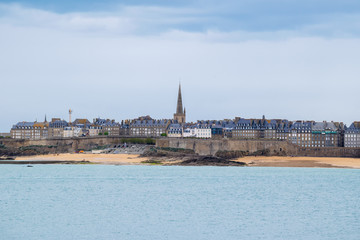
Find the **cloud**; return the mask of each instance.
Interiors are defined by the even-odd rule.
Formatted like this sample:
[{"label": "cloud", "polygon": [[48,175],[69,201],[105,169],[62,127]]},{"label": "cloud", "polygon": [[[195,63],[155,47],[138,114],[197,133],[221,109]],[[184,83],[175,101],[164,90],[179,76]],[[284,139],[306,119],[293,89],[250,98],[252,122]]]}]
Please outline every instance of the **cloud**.
[{"label": "cloud", "polygon": [[280,4],[284,1],[226,1],[220,6],[212,1],[200,8],[202,1],[196,1],[184,6],[174,6],[124,5],[116,6],[110,11],[69,12],[59,13],[33,8],[27,8],[17,4],[0,4],[0,23],[21,27],[46,28],[52,30],[69,31],[75,33],[82,34],[122,36],[127,35],[158,35],[177,32],[182,32],[188,36],[198,34],[203,36],[219,38],[220,34],[235,40],[258,39],[268,39],[300,37],[322,37],[331,38],[356,37],[360,36],[359,24],[360,20],[360,11],[351,10],[352,5],[357,5],[344,2],[344,6],[339,6],[330,1],[325,7],[315,11],[315,6],[309,7],[310,3],[306,1],[301,4]]},{"label": "cloud", "polygon": [[89,32],[108,32],[127,33],[134,30],[134,26],[130,19],[125,16],[122,17],[109,15],[98,13],[70,13],[60,14],[37,9],[30,9],[17,5],[0,5],[1,14],[0,23],[10,25],[16,27],[24,27],[43,28],[47,29],[74,32],[80,31],[84,33]]},{"label": "cloud", "polygon": [[[187,22],[188,11],[195,16],[194,22],[201,23],[205,17],[197,17],[197,12],[192,10],[150,7],[132,7],[117,9],[113,12],[67,13],[58,13],[14,5],[1,5],[0,32],[0,61],[1,83],[0,108],[4,117],[0,119],[0,132],[7,131],[16,121],[42,119],[44,115],[66,118],[68,108],[74,108],[74,117],[105,117],[120,120],[149,114],[157,118],[170,118],[175,110],[178,80],[182,81],[184,102],[187,109],[189,120],[231,118],[235,116],[260,117],[264,114],[268,117],[277,118],[344,121],[349,123],[360,118],[355,109],[358,101],[360,41],[359,37],[327,37],[304,33],[319,31],[327,26],[310,25],[299,32],[293,29],[278,31],[248,31],[240,30],[224,31],[209,28],[202,31],[192,31],[176,27]],[[161,23],[175,15],[179,16],[170,24]],[[152,29],[145,35],[141,29]]]}]

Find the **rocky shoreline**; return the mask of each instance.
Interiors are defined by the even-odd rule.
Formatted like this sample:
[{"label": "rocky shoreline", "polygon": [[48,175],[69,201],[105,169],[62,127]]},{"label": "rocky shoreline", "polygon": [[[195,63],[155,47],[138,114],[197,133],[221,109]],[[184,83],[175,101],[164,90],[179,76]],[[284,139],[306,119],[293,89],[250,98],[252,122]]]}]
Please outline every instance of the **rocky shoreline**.
[{"label": "rocky shoreline", "polygon": [[186,149],[164,148],[157,148],[154,147],[150,148],[139,156],[148,158],[149,160],[142,162],[144,163],[169,165],[188,166],[245,166],[248,165],[244,162],[233,161],[224,157],[212,156],[201,156],[195,153],[191,150]]}]

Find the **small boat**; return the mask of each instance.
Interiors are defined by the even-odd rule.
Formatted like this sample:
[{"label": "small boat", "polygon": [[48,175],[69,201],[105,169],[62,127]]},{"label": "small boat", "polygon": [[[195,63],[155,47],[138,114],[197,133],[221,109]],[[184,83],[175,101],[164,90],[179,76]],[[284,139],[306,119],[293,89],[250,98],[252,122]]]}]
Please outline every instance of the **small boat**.
[{"label": "small boat", "polygon": [[31,165],[27,165],[27,167],[34,167]]}]

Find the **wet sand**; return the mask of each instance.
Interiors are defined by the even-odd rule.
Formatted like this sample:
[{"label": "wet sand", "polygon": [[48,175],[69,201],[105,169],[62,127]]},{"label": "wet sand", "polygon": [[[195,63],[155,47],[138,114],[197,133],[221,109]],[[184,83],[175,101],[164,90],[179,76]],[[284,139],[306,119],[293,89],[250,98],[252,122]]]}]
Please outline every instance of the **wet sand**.
[{"label": "wet sand", "polygon": [[[244,162],[248,164],[248,166],[269,167],[313,167],[336,168],[356,168],[360,169],[360,158],[339,158],[317,157],[277,157],[273,156],[269,157],[265,156],[260,156],[256,157],[250,156],[252,157],[245,157],[234,160],[235,161]],[[15,161],[19,160],[26,161],[87,161],[91,163],[104,164],[131,165],[137,165],[144,164],[143,161],[149,160],[149,158],[141,157],[136,154],[56,154],[52,155],[44,155],[21,157],[17,157]],[[176,163],[173,161],[169,162],[162,162],[165,163]]]}]

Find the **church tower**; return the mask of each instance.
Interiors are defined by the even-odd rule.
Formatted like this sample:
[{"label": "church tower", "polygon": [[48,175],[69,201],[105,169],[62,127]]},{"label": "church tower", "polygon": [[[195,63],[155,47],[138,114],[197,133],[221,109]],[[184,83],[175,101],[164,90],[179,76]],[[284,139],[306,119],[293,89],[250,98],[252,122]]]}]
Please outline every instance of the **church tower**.
[{"label": "church tower", "polygon": [[177,106],[176,113],[174,115],[174,120],[176,120],[181,124],[186,122],[186,115],[185,108],[183,108],[182,100],[181,89],[181,85],[179,84],[178,98],[177,102]]}]

